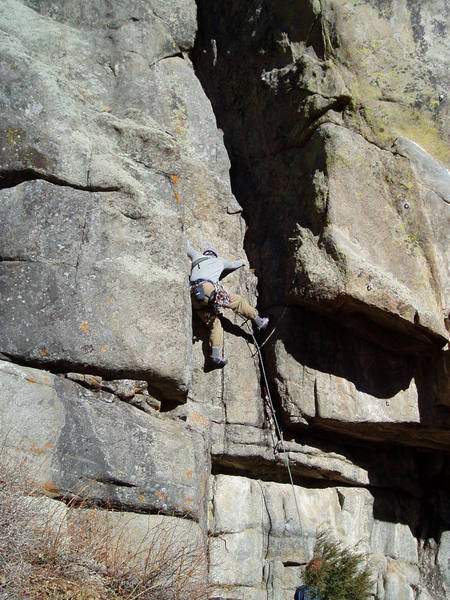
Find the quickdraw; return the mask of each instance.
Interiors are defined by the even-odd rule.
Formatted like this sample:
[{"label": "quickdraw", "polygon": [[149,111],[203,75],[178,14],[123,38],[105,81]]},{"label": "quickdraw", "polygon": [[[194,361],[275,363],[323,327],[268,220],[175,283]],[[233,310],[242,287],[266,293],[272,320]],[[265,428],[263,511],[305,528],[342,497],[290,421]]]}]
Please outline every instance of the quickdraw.
[{"label": "quickdraw", "polygon": [[210,302],[214,312],[219,313],[222,307],[226,307],[230,304],[231,300],[230,295],[225,289],[221,283],[217,282],[214,285],[214,291],[210,297]]},{"label": "quickdraw", "polygon": [[[190,283],[191,294],[195,297],[198,302],[203,303],[208,299],[208,304],[210,308],[214,313],[219,314],[221,308],[229,306],[231,301],[230,294],[225,289],[221,283],[208,280],[196,280]],[[205,293],[203,283],[209,283],[214,286],[214,289],[208,298]]]}]

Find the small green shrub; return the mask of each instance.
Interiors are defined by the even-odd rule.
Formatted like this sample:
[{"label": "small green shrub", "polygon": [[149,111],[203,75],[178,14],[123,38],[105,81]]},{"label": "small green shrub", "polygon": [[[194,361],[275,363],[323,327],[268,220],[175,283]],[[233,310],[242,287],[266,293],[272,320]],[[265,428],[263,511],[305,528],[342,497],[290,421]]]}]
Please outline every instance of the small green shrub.
[{"label": "small green shrub", "polygon": [[366,554],[352,551],[333,539],[328,532],[322,532],[318,537],[316,542],[314,559],[309,563],[304,576],[305,583],[315,595],[319,596],[321,600],[369,600],[372,584],[371,575]]}]

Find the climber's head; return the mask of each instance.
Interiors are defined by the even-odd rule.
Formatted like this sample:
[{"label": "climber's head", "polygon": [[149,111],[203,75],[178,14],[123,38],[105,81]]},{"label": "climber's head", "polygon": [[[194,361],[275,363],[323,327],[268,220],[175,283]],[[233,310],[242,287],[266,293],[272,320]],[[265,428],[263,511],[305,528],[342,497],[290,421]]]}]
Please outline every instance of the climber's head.
[{"label": "climber's head", "polygon": [[213,256],[218,257],[218,253],[216,249],[213,247],[208,247],[203,251],[203,255],[208,256]]}]

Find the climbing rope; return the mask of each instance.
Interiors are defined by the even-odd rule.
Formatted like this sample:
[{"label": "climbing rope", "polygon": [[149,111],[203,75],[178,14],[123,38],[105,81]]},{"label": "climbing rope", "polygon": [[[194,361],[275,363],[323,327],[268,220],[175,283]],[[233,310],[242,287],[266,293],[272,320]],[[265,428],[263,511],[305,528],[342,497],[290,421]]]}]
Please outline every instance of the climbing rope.
[{"label": "climbing rope", "polygon": [[[264,341],[262,345],[259,345],[253,332],[249,326],[247,327],[252,338],[257,351],[253,356],[258,355],[264,382],[264,399],[270,408],[271,415],[273,419],[278,437],[280,442],[283,453],[284,461],[288,470],[289,478],[292,490],[296,509],[300,528],[301,531],[304,531],[300,512],[297,500],[293,478],[289,462],[289,456],[284,444],[284,439],[276,414],[269,388],[267,376],[261,351],[261,348],[273,334],[285,312],[286,306],[284,311],[271,332]],[[244,325],[248,323],[248,320],[245,320]]]}]

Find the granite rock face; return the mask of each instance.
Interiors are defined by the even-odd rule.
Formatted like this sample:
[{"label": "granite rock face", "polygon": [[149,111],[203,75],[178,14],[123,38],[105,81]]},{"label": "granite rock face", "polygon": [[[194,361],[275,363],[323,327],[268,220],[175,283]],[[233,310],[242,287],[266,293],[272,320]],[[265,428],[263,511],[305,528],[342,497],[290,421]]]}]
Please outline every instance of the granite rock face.
[{"label": "granite rock face", "polygon": [[[198,177],[213,199],[220,179],[227,173],[228,162],[210,105],[179,46],[192,43],[195,30],[195,3],[187,3],[185,24],[176,25],[171,10],[168,24],[145,2],[117,4],[113,9],[106,1],[87,8],[84,3],[64,3],[56,7],[46,2],[24,4],[12,1],[4,4],[1,17],[2,39],[2,79],[5,83],[1,103],[3,124],[0,175],[2,191],[2,288],[10,291],[2,307],[2,351],[18,359],[51,366],[61,365],[152,380],[155,390],[178,402],[186,396],[190,374],[190,304],[186,282],[183,232],[185,203],[193,202],[201,187],[187,181]],[[130,47],[133,37],[141,41]]]},{"label": "granite rock face", "polygon": [[[166,248],[158,232],[169,226],[173,229],[180,223],[174,212],[173,225],[160,208],[150,208],[148,200],[140,206],[122,194],[91,192],[60,186],[41,180],[25,182],[2,191],[1,215],[7,233],[2,238],[0,251],[1,255],[2,288],[9,290],[1,308],[2,327],[3,351],[17,358],[45,365],[64,365],[101,372],[144,376],[163,391],[181,396],[189,378],[185,366],[189,351],[181,334],[185,330],[188,311],[185,300],[184,263],[179,252],[177,259],[173,259],[169,237],[166,235]],[[149,340],[153,340],[166,351],[156,355]],[[179,335],[169,336],[163,322],[169,327],[175,325]]]},{"label": "granite rock face", "polygon": [[[384,12],[371,2],[352,3],[297,1],[288,5],[272,2],[246,4],[200,3],[200,20],[205,23],[198,39],[196,64],[226,135],[235,170],[233,184],[244,207],[252,216],[247,247],[263,278],[261,288],[266,306],[298,303],[325,312],[372,340],[399,351],[418,353],[445,345],[448,336],[445,324],[448,319],[448,191],[450,176],[439,160],[447,160],[446,129],[447,102],[437,100],[446,81],[445,54],[437,55],[440,37],[433,38],[433,44],[413,42],[421,8],[411,9],[410,31],[395,26],[406,2],[393,2]],[[425,143],[419,135],[419,123],[428,128],[426,152],[405,139],[405,114],[426,103],[418,124],[410,114],[408,135],[418,142]],[[399,84],[423,79],[424,63],[430,70],[435,89],[419,89],[402,96]],[[408,57],[402,65],[402,81],[388,71],[405,51],[405,36],[410,43]],[[247,67],[233,71],[231,64],[244,55]],[[364,67],[350,57],[369,55]],[[400,98],[388,96],[395,81]],[[377,59],[377,73],[372,73],[368,64]],[[431,14],[443,7],[443,2],[436,2]],[[434,111],[427,108],[435,97]],[[227,80],[226,94],[219,92]],[[231,26],[238,34],[229,36]]]},{"label": "granite rock face", "polygon": [[[450,469],[449,361],[450,235],[447,6],[444,0],[327,0],[259,1],[162,0],[82,1],[5,0],[0,9],[0,258],[0,431],[4,452],[26,459],[44,497],[35,501],[64,513],[67,500],[82,493],[93,511],[102,510],[136,545],[155,522],[208,546],[210,598],[291,600],[313,551],[317,532],[325,528],[345,543],[368,551],[373,571],[373,600],[441,600],[449,594]],[[223,310],[225,370],[208,368],[208,332],[191,309],[185,239],[199,249],[214,244],[225,259],[244,258],[245,267],[226,277],[225,284],[272,317],[267,339],[260,334],[262,365],[250,324],[230,311]]]},{"label": "granite rock face", "polygon": [[[301,583],[302,567],[312,551],[317,528],[326,525],[339,532],[349,545],[358,545],[361,551],[369,551],[373,558],[374,594],[378,597],[409,597],[401,594],[414,594],[411,585],[420,586],[418,543],[409,524],[389,522],[388,513],[383,511],[392,500],[388,492],[373,495],[367,490],[349,487],[329,489],[295,487],[295,500],[290,486],[229,476],[217,476],[212,481],[211,518],[213,537],[210,547],[212,568],[211,575],[212,583],[218,587],[231,586],[236,597],[260,598],[264,593],[287,600],[292,598],[292,590]],[[418,502],[409,502],[405,509],[417,515]],[[248,587],[254,588],[253,594],[245,595]],[[301,515],[297,517],[296,501]],[[398,595],[392,595],[394,586]],[[262,563],[263,570],[257,567]]]},{"label": "granite rock face", "polygon": [[[261,449],[278,436],[272,426],[263,436],[228,427],[214,459],[217,474],[246,475],[250,469],[265,482],[287,483],[284,461],[288,458],[295,480],[312,487],[319,481],[345,482],[374,492],[374,503],[362,512],[374,519],[366,535],[374,561],[381,556],[375,592],[377,598],[445,597],[445,571],[431,567],[443,532],[449,528],[445,507],[448,491],[443,468],[449,447],[447,342],[449,326],[449,207],[447,67],[449,55],[444,2],[311,2],[199,2],[199,31],[193,56],[197,72],[212,102],[232,162],[232,185],[247,218],[246,249],[257,274],[262,307],[271,312],[276,329],[263,349],[266,372],[288,443],[276,445],[274,459]],[[269,582],[276,569],[272,563],[254,586],[279,598],[291,567],[277,572],[275,585]],[[265,541],[263,517],[258,526],[250,526],[248,548],[255,546],[255,528]],[[251,555],[241,544],[236,546],[235,556]],[[331,527],[348,540],[352,536],[334,523]],[[425,480],[437,513],[425,499]],[[395,499],[381,490],[383,479],[388,490],[397,490]],[[427,520],[435,513],[437,529]],[[233,568],[245,572],[237,560]],[[233,552],[221,551],[231,561]],[[242,587],[234,595],[245,597]]]},{"label": "granite rock face", "polygon": [[169,515],[184,515],[198,520],[203,507],[202,503],[207,479],[207,456],[202,437],[180,421],[166,420],[157,413],[149,415],[127,404],[107,392],[89,390],[66,379],[41,370],[22,367],[2,361],[0,365],[1,409],[1,436],[9,450],[18,449],[21,455],[28,457],[29,468],[44,488],[58,498],[70,498],[78,494],[100,505],[140,512],[156,512]]}]

